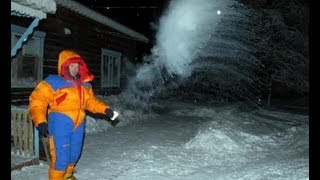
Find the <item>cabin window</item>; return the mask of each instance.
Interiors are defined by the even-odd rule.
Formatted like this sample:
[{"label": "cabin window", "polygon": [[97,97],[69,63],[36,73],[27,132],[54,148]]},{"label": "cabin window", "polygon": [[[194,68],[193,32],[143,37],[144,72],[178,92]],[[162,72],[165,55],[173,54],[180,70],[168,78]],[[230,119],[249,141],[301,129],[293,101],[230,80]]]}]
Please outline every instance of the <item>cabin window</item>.
[{"label": "cabin window", "polygon": [[121,53],[113,51],[106,49],[102,49],[101,59],[102,57],[101,64],[101,87],[106,88],[119,88],[120,86],[120,65]]},{"label": "cabin window", "polygon": [[[42,78],[43,46],[45,33],[39,31],[35,31],[27,40],[17,52],[17,53],[11,60],[11,87],[31,88],[36,86],[36,85]],[[13,48],[22,35],[26,30],[26,28],[14,25],[11,25],[11,48]]]}]

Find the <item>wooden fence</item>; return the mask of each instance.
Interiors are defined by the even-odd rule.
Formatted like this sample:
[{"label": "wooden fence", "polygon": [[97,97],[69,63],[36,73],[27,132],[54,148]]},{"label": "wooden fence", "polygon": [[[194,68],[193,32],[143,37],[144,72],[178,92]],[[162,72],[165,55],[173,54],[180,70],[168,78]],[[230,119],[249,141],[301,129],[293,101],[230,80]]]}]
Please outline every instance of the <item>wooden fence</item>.
[{"label": "wooden fence", "polygon": [[19,110],[11,110],[11,155],[14,156],[18,156],[23,157],[32,161],[39,158],[39,144],[38,131],[36,131],[30,118],[29,114],[27,110],[21,110],[17,109]]}]

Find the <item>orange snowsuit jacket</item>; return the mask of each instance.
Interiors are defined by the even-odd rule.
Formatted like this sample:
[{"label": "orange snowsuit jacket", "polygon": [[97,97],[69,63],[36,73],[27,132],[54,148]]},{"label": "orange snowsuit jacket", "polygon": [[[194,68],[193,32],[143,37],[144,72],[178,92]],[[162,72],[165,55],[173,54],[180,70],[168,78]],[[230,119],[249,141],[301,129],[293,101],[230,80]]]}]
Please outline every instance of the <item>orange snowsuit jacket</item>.
[{"label": "orange snowsuit jacket", "polygon": [[[51,112],[57,112],[62,113],[66,115],[72,119],[74,123],[74,128],[81,124],[84,119],[85,115],[85,109],[93,113],[98,113],[105,114],[105,110],[109,108],[109,106],[97,99],[94,94],[92,87],[89,82],[93,80],[93,76],[89,72],[87,66],[83,60],[80,55],[73,51],[66,50],[59,54],[58,65],[58,75],[50,75],[45,79],[40,82],[32,93],[29,98],[29,109],[30,115],[36,127],[41,123],[47,121],[47,114]],[[69,81],[71,78],[68,72],[67,67],[71,62],[75,62],[79,63],[80,83],[76,86]]]}]

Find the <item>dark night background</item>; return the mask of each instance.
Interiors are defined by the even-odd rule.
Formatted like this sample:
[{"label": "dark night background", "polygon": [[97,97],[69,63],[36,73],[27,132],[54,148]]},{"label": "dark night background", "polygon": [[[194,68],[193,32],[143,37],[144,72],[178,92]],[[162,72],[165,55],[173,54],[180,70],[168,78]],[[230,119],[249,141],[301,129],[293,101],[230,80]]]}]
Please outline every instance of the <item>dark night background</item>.
[{"label": "dark night background", "polygon": [[163,10],[166,6],[168,0],[76,0],[79,2],[98,12],[99,12],[128,27],[146,36],[152,40],[154,37],[154,29],[152,24],[156,23]]}]

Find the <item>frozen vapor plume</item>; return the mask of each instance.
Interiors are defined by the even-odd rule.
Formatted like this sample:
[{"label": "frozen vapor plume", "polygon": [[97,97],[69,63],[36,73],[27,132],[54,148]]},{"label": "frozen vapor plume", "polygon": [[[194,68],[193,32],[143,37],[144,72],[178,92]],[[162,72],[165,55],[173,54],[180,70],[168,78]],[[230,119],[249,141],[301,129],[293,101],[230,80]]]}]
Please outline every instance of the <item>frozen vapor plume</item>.
[{"label": "frozen vapor plume", "polygon": [[[155,95],[166,93],[169,84],[171,88],[177,88],[184,81],[191,81],[190,76],[194,74],[195,70],[200,71],[204,69],[212,73],[221,73],[221,71],[233,72],[216,77],[222,78],[235,75],[244,79],[248,79],[251,75],[249,70],[253,61],[253,65],[257,61],[252,55],[252,50],[247,47],[246,37],[253,35],[247,32],[246,25],[249,22],[243,14],[247,13],[236,1],[230,0],[172,0],[168,5],[158,22],[155,45],[151,50],[151,54],[144,57],[144,64],[137,70],[136,75],[130,80],[127,91],[122,94],[130,104],[141,104],[150,106],[151,100]],[[237,70],[236,64],[242,64],[245,68],[241,67],[242,70]],[[212,81],[202,83],[212,84]],[[242,58],[237,58],[237,56],[242,56]],[[226,62],[221,64],[221,60]],[[231,80],[229,84],[235,82]]]},{"label": "frozen vapor plume", "polygon": [[221,15],[217,12],[223,12],[227,5],[227,1],[219,0],[177,0],[170,3],[167,10],[161,18],[159,22],[159,28],[156,37],[156,43],[152,50],[153,53],[151,57],[155,62],[156,66],[165,67],[169,74],[175,74],[186,77],[190,75],[192,71],[190,64],[197,56],[199,52],[205,47],[212,33],[221,19]]}]

